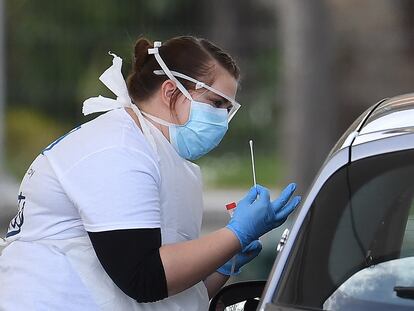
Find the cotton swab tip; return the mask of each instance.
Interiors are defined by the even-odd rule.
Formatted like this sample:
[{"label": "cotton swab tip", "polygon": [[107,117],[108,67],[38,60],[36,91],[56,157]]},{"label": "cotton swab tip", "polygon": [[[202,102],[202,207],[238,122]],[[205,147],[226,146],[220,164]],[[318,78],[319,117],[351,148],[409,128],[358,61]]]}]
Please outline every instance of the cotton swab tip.
[{"label": "cotton swab tip", "polygon": [[249,141],[251,157],[252,170],[254,186],[256,187],[256,177],[254,161],[253,144],[253,140],[251,140]]}]

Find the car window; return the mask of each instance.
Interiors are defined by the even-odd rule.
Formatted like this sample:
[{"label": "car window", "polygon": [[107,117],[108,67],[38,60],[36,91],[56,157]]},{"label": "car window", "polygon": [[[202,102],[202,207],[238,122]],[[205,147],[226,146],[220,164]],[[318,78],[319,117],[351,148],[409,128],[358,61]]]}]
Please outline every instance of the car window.
[{"label": "car window", "polygon": [[414,255],[414,202],[411,206],[411,207],[410,211],[405,230],[402,247],[402,253],[407,257],[413,257]]},{"label": "car window", "polygon": [[403,310],[414,306],[414,300],[403,296],[411,296],[409,287],[414,287],[414,159],[414,151],[404,151],[360,160],[340,169],[325,184],[316,197],[301,229],[273,299],[274,303],[323,309],[346,310],[368,309],[395,308]]}]

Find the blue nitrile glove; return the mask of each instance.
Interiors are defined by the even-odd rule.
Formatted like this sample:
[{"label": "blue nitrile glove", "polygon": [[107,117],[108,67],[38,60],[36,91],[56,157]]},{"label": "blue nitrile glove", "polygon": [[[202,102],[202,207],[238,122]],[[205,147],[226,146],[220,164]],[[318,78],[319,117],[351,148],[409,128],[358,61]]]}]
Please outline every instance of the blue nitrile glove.
[{"label": "blue nitrile glove", "polygon": [[[241,271],[241,267],[248,263],[252,260],[259,254],[262,249],[262,245],[259,240],[255,240],[240,252],[237,254],[234,260],[234,257],[227,262],[221,267],[216,271],[222,274],[230,276],[231,275],[238,275]],[[235,259],[236,260],[233,273],[231,272],[233,265]]]},{"label": "blue nitrile glove", "polygon": [[284,223],[289,215],[299,203],[301,199],[298,195],[291,199],[292,195],[296,188],[296,184],[292,183],[285,188],[277,199],[272,202],[270,200],[269,190],[261,185],[256,185],[256,187],[252,187],[245,197],[239,202],[233,216],[226,227],[232,231],[236,235],[239,240],[241,245],[241,249],[243,249],[252,242],[268,232]]}]

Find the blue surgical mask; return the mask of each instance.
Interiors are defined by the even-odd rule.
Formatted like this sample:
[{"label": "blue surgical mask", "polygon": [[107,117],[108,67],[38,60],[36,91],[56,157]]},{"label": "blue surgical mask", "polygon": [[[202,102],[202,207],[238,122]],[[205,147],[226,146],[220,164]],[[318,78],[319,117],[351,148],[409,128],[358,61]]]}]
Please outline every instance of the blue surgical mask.
[{"label": "blue surgical mask", "polygon": [[180,156],[188,160],[195,160],[206,154],[213,149],[218,146],[225,134],[228,128],[228,109],[216,108],[208,104],[192,100],[188,122],[182,125],[173,124],[144,112],[140,111],[146,116],[157,123],[167,126],[169,130],[170,142]]}]

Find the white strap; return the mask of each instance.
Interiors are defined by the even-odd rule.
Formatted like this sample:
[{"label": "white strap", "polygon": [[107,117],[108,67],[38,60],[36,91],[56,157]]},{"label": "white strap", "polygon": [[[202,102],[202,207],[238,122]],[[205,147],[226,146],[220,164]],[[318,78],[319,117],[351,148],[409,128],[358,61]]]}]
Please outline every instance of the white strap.
[{"label": "white strap", "polygon": [[157,155],[158,153],[158,151],[153,135],[152,135],[144,117],[142,115],[143,112],[138,109],[135,105],[130,106],[138,118],[141,126],[142,131],[144,135],[147,139],[150,144],[156,153]]},{"label": "white strap", "polygon": [[[170,74],[171,74],[175,77],[181,78],[189,81],[195,83],[195,89],[197,90],[201,88],[204,88],[226,99],[231,103],[232,103],[232,107],[229,113],[229,123],[241,106],[237,101],[218,90],[204,83],[179,72],[173,71],[171,69]],[[157,75],[166,75],[167,73],[163,70],[154,70],[153,73]]]},{"label": "white strap", "polygon": [[121,70],[122,68],[122,59],[109,51],[109,54],[113,56],[113,63],[99,78],[117,97],[116,99],[108,98],[100,95],[97,97],[90,98],[84,101],[82,111],[84,115],[86,115],[97,112],[102,112],[125,107],[131,108],[137,116],[140,121],[141,127],[145,137],[146,137],[152,147],[157,154],[157,148],[154,139],[141,114],[137,106],[131,102],[126,84]]},{"label": "white strap", "polygon": [[123,107],[129,107],[133,106],[127,88],[121,69],[122,67],[122,59],[113,53],[109,52],[109,54],[113,56],[113,62],[112,66],[107,69],[99,78],[117,97],[116,99],[109,98],[101,96],[95,97],[90,98],[84,101],[82,111],[85,116],[92,113],[99,112],[107,111]]},{"label": "white strap", "polygon": [[[195,83],[195,89],[205,88],[206,89],[226,99],[233,104],[240,105],[240,104],[235,101],[235,99],[230,97],[218,90],[204,83],[179,72],[171,70],[170,73],[174,75],[173,76],[177,77],[182,78],[191,82]],[[161,75],[166,74],[163,70],[154,70],[153,73],[157,75]]]},{"label": "white strap", "polygon": [[161,41],[155,41],[154,44],[154,48],[152,48],[148,49],[148,54],[153,54],[158,53],[158,48],[161,47],[162,44]]},{"label": "white strap", "polygon": [[190,94],[187,90],[181,83],[178,79],[176,79],[172,73],[170,71],[165,63],[161,57],[159,53],[159,47],[161,47],[161,42],[159,41],[155,41],[154,44],[154,48],[152,48],[148,49],[148,54],[153,55],[164,72],[168,77],[171,80],[175,82],[178,88],[182,93],[185,96],[190,100],[192,100],[192,98]]},{"label": "white strap", "polygon": [[162,119],[147,113],[143,111],[140,111],[141,113],[157,123],[168,127],[169,126],[175,126],[178,124],[174,124],[166,121]]}]

